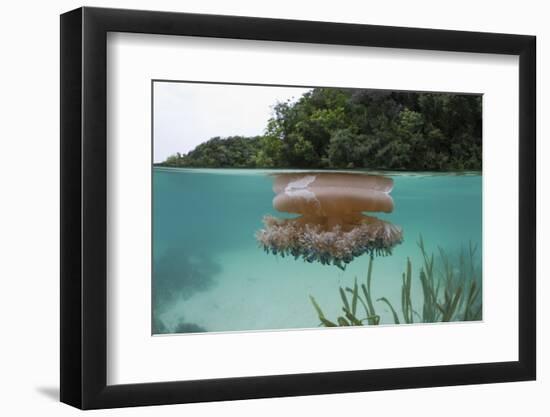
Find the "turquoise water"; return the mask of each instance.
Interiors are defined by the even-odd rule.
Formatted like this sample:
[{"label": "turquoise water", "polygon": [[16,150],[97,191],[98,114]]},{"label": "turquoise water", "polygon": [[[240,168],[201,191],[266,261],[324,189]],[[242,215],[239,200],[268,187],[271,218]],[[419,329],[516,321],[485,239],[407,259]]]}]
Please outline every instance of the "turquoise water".
[{"label": "turquoise water", "polygon": [[[267,254],[259,247],[254,235],[262,226],[262,216],[269,214],[279,217],[290,217],[275,211],[272,206],[273,193],[271,173],[281,171],[182,169],[153,168],[153,333],[213,332],[304,328],[318,327],[319,319],[309,300],[309,294],[314,296],[328,318],[334,319],[341,314],[340,286],[352,286],[355,276],[361,283],[365,278],[369,259],[368,255],[357,258],[343,271],[334,266],[327,266]],[[392,194],[395,209],[392,213],[376,215],[402,227],[405,241],[395,248],[391,256],[374,258],[372,291],[376,298],[386,297],[398,308],[400,304],[402,276],[407,258],[411,258],[413,274],[413,304],[421,305],[422,295],[417,277],[422,263],[417,241],[421,234],[429,251],[437,251],[440,246],[452,258],[471,242],[481,248],[482,234],[482,177],[477,175],[385,173],[395,181]],[[383,324],[392,324],[391,314],[381,303],[376,306]],[[481,254],[478,248],[475,261],[480,268]]]}]

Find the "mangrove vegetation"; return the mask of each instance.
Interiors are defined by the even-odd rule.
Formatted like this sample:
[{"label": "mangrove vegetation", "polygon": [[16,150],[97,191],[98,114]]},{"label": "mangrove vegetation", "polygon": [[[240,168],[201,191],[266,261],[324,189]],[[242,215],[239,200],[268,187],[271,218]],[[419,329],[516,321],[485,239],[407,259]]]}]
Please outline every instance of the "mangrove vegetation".
[{"label": "mangrove vegetation", "polygon": [[274,104],[271,117],[267,122],[263,135],[251,137],[233,136],[210,138],[187,153],[177,153],[168,157],[160,166],[198,168],[292,168],[315,169],[371,169],[421,171],[482,170],[482,103],[480,95],[437,93],[398,92],[375,90],[328,88],[314,88],[295,101],[281,102]]}]

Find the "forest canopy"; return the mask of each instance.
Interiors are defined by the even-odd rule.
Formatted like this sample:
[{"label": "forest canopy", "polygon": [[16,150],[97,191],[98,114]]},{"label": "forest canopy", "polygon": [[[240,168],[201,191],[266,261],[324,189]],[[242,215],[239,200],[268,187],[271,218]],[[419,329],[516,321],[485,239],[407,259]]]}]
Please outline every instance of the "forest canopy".
[{"label": "forest canopy", "polygon": [[171,167],[240,168],[370,169],[422,171],[482,170],[482,125],[481,96],[460,94],[397,92],[374,90],[328,88],[316,88],[304,94],[297,102],[280,102],[274,105],[272,116],[268,121],[263,135],[251,137],[235,136],[211,138],[186,154],[175,153],[158,165]]}]

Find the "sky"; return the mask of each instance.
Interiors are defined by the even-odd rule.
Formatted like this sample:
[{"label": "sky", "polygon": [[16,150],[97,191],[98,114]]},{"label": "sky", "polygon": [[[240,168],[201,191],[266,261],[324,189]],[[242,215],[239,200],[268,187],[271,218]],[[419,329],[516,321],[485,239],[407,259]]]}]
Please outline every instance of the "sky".
[{"label": "sky", "polygon": [[263,134],[268,120],[272,114],[272,106],[279,101],[295,100],[310,89],[290,87],[248,86],[242,85],[171,82],[154,82],[154,111],[154,162],[162,162],[168,156],[177,152],[186,153],[193,149],[199,144],[217,136],[224,137],[237,135],[252,136]]}]

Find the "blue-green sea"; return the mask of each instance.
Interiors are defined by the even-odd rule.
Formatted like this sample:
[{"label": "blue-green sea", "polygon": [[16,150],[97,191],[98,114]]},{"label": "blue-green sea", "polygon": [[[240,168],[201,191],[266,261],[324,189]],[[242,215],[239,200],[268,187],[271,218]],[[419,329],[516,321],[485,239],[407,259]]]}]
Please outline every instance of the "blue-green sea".
[{"label": "blue-green sea", "polygon": [[[352,261],[344,271],[332,265],[328,266],[264,253],[255,238],[256,231],[262,227],[262,218],[268,214],[278,217],[292,217],[273,210],[272,174],[279,171],[211,169],[183,169],[155,167],[153,171],[153,264],[152,285],[153,333],[182,333],[207,331],[216,332],[311,328],[319,326],[319,318],[309,299],[312,294],[328,318],[335,318],[341,314],[342,303],[338,288],[352,286],[355,278],[360,282],[365,281],[370,255],[364,255]],[[418,276],[423,261],[417,242],[422,237],[429,252],[437,253],[441,248],[452,259],[457,259],[461,249],[477,245],[475,260],[479,270],[481,265],[482,219],[482,178],[480,174],[401,173],[382,173],[394,180],[393,196],[394,212],[374,214],[403,228],[404,242],[394,248],[392,256],[374,257],[371,289],[376,298],[385,297],[399,309],[401,297],[402,275],[406,268],[407,258],[411,259],[413,280],[412,295],[413,306],[422,306],[422,296]],[[377,311],[381,318],[381,324],[393,324],[391,313],[383,303],[377,303]]]}]

